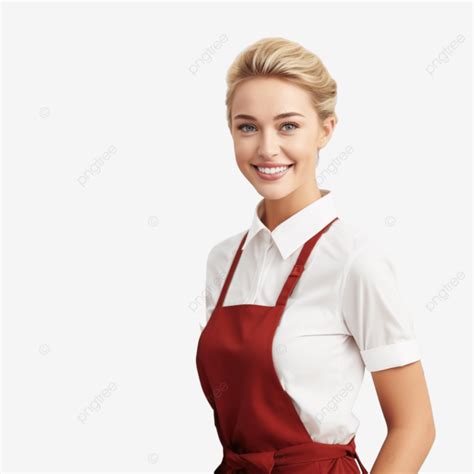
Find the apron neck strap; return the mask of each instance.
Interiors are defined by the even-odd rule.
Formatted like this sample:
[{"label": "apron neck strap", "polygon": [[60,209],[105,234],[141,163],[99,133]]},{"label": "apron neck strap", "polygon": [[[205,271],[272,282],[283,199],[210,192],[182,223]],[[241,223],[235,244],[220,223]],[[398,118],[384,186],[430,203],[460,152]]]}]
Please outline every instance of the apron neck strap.
[{"label": "apron neck strap", "polygon": [[247,237],[249,230],[244,235],[237,250],[235,254],[230,268],[228,272],[216,306],[216,308],[221,307],[224,301],[229,286],[242,253],[242,248]]},{"label": "apron neck strap", "polygon": [[333,222],[339,218],[337,217],[307,241],[304,245],[293,268],[284,285],[278,298],[276,305],[285,307],[288,299],[291,295],[300,277],[304,270],[308,258],[317,242],[324,232],[326,232]]}]

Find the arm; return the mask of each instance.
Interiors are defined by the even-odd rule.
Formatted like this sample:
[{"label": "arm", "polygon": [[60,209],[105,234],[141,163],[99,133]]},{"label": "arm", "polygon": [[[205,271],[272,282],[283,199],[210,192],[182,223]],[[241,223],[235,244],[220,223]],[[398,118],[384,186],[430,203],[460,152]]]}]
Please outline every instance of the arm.
[{"label": "arm", "polygon": [[435,426],[427,387],[421,362],[417,361],[403,366],[372,372],[372,376],[377,394],[385,420],[387,424],[388,433],[374,464],[370,472],[374,474],[403,473],[417,473],[422,465],[434,442],[435,436]]},{"label": "arm", "polygon": [[367,242],[346,264],[346,277],[342,295],[342,310],[345,321],[359,348],[367,370],[371,372],[378,397],[387,425],[388,433],[372,469],[373,474],[417,473],[432,446],[435,436],[434,422],[427,388],[421,363],[421,352],[417,342],[412,315],[401,294],[394,264],[386,252],[376,245]]}]

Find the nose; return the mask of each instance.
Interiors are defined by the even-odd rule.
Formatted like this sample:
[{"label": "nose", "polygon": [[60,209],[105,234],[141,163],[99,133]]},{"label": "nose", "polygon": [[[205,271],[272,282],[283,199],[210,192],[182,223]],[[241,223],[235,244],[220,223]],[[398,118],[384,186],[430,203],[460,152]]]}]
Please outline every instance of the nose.
[{"label": "nose", "polygon": [[264,159],[270,159],[279,154],[279,147],[278,138],[272,131],[262,132],[258,148],[258,154],[259,158]]}]

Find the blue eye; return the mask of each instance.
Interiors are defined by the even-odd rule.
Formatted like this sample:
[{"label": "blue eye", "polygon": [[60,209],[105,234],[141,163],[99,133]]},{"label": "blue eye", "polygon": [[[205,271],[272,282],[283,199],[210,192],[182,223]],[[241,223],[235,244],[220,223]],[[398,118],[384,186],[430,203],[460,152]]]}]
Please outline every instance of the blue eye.
[{"label": "blue eye", "polygon": [[[286,131],[291,131],[296,129],[299,128],[299,125],[295,123],[289,122],[282,124],[282,127],[285,127],[289,125],[295,127],[292,129],[286,129]],[[238,129],[243,131],[245,132],[244,128],[247,127],[251,127],[255,128],[255,126],[251,124],[243,124],[239,126],[238,125]]]},{"label": "blue eye", "polygon": [[238,127],[239,130],[243,130],[244,127],[253,127],[253,125],[249,124],[243,124]]},{"label": "blue eye", "polygon": [[[290,125],[294,126],[294,129],[292,130],[299,128],[299,127],[300,126],[295,123],[287,122],[289,123],[286,123],[282,126],[284,127],[288,125]],[[292,129],[288,130],[288,131],[292,131],[290,130]]]}]

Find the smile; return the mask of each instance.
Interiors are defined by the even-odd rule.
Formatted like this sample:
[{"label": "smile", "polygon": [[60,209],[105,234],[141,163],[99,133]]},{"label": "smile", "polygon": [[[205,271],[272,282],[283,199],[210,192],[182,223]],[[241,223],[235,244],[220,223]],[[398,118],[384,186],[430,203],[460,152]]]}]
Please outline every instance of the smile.
[{"label": "smile", "polygon": [[274,167],[259,167],[252,165],[256,171],[258,176],[266,180],[275,180],[280,178],[286,174],[289,169],[294,165],[292,164],[290,165],[285,165]]}]

